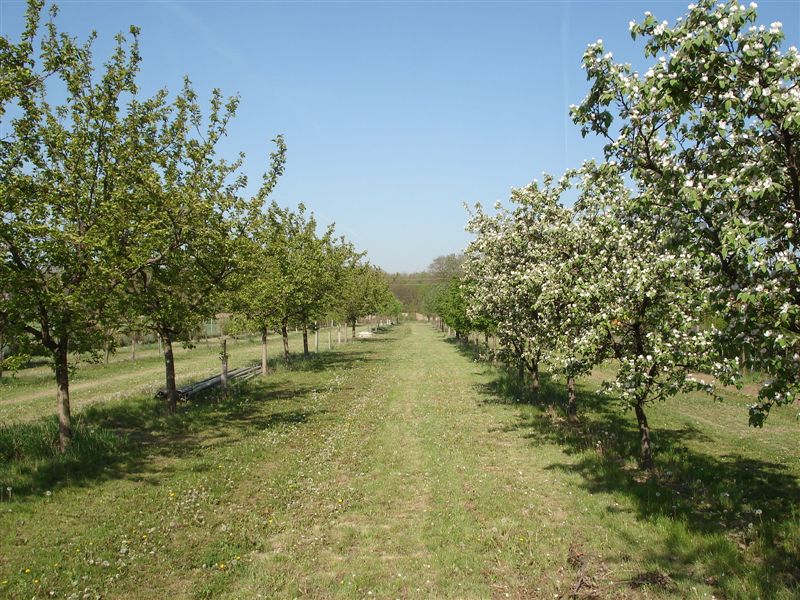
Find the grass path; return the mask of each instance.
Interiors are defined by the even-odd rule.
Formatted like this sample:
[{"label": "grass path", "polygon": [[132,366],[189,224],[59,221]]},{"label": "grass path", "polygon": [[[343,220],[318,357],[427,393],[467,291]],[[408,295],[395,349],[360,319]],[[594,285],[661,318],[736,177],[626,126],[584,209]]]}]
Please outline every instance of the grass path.
[{"label": "grass path", "polygon": [[[129,398],[94,406],[85,418],[101,427],[149,434],[145,441],[58,472],[47,462],[0,472],[0,476],[34,481],[26,495],[0,505],[0,596],[90,598],[510,598],[793,597],[791,562],[799,549],[794,528],[777,549],[789,563],[775,565],[758,538],[743,540],[708,516],[714,507],[672,499],[669,482],[640,480],[628,467],[575,443],[550,408],[510,404],[495,371],[469,356],[425,324],[411,323],[249,383],[245,391],[227,400],[184,406],[174,419],[160,415],[151,399]],[[786,496],[797,492],[796,475],[774,480],[766,469],[763,478]],[[717,468],[714,472],[721,480],[731,474]]]}]

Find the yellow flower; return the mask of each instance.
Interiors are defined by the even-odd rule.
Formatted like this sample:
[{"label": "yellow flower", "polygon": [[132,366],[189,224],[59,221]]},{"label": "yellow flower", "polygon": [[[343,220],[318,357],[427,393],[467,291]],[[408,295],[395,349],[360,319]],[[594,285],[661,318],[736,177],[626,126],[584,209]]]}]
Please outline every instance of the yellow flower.
[{"label": "yellow flower", "polygon": [[27,574],[30,573],[30,569],[28,568],[26,568],[24,572]]},{"label": "yellow flower", "polygon": [[224,570],[225,568],[225,564],[223,563],[219,563],[218,565],[220,570]]}]

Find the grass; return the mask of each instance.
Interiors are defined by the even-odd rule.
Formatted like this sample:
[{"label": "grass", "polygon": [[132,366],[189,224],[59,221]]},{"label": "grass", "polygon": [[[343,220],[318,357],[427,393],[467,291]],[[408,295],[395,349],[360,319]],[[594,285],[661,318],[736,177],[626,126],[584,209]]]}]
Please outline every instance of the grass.
[{"label": "grass", "polygon": [[[164,386],[164,360],[155,344],[137,346],[137,360],[131,360],[128,348],[121,348],[111,359],[108,364],[87,362],[85,358],[77,361],[77,367],[70,381],[71,403],[74,409],[124,398],[153,394]],[[53,413],[55,404],[55,383],[52,369],[44,364],[0,379],[0,422],[30,420]],[[199,342],[192,348],[185,348],[179,343],[174,344],[176,375],[179,384],[201,379],[220,371],[220,344],[218,338]],[[229,339],[227,347],[230,369],[260,362],[260,337],[254,336],[249,338]],[[282,355],[283,349],[281,336],[271,335],[268,341],[268,352],[271,358]],[[290,347],[294,352],[302,349],[302,334],[293,331],[290,335]],[[327,349],[327,330],[321,330],[319,343],[321,351]],[[311,332],[308,341],[313,352],[314,338]],[[332,343],[336,345],[336,330],[332,336]]]},{"label": "grass", "polygon": [[595,393],[601,371],[580,386],[580,425],[571,427],[561,415],[562,387],[550,380],[535,398],[507,374],[475,360],[468,348],[449,343],[425,324],[412,323],[281,368],[245,384],[225,399],[212,394],[180,406],[177,416],[163,414],[160,403],[141,393],[92,404],[81,411],[75,449],[64,458],[53,452],[53,419],[17,424],[0,429],[0,486],[15,490],[0,503],[0,597],[204,598],[377,597],[525,598],[564,597],[647,598],[660,597],[797,598],[800,560],[797,425],[788,411],[772,414],[764,431],[746,430],[745,397],[732,396],[723,405],[689,396],[652,408],[650,415],[657,447],[657,472],[644,478],[629,457],[636,442],[633,419]]}]

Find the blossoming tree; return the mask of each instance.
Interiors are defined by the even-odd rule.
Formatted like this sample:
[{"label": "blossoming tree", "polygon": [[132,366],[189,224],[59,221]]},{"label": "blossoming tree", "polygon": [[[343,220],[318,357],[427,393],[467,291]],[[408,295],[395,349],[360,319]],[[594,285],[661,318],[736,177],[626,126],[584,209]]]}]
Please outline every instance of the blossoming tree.
[{"label": "blossoming tree", "polygon": [[712,309],[723,318],[717,336],[716,374],[728,382],[736,381],[736,366],[759,370],[767,380],[750,412],[750,424],[761,427],[772,405],[793,402],[800,393],[800,202],[800,55],[795,47],[782,50],[782,24],[757,25],[757,4],[743,5],[734,0],[723,3],[702,0],[672,25],[646,12],[643,22],[630,22],[632,37],[645,36],[645,56],[654,61],[644,74],[636,73],[630,65],[616,62],[600,41],[587,47],[583,63],[592,87],[584,101],[573,109],[573,117],[587,135],[590,131],[607,138],[606,157],[616,159],[643,192],[638,196],[639,213],[657,225],[659,236],[680,254],[687,253],[710,276],[707,283]]}]

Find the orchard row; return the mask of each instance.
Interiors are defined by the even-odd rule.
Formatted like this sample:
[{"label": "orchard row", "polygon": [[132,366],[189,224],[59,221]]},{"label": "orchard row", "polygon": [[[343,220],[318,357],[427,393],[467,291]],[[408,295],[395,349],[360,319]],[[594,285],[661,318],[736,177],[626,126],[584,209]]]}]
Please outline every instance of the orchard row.
[{"label": "orchard row", "polygon": [[257,194],[246,198],[241,154],[233,163],[220,157],[219,146],[236,111],[238,98],[224,98],[219,89],[213,92],[208,111],[204,111],[188,78],[173,100],[165,89],[143,98],[136,82],[141,66],[137,28],[117,37],[115,51],[101,69],[94,66],[91,39],[83,44],[56,29],[54,9],[44,24],[42,0],[29,0],[26,28],[17,42],[0,36],[0,117],[8,124],[0,144],[0,197],[3,203],[0,224],[0,358],[7,369],[21,366],[31,354],[44,354],[52,361],[56,379],[61,450],[66,450],[72,435],[69,390],[72,355],[99,352],[123,332],[133,335],[148,331],[158,335],[164,347],[168,410],[175,411],[177,398],[172,343],[182,340],[202,322],[220,311],[235,313],[265,340],[270,329],[282,332],[288,359],[287,330],[291,325],[306,329],[325,317],[352,323],[366,314],[399,312],[380,272],[330,226],[319,234],[316,220],[301,204],[296,212],[267,201],[285,168],[286,147],[280,135]]},{"label": "orchard row", "polygon": [[604,162],[589,162],[557,179],[549,176],[513,192],[509,209],[498,205],[492,215],[477,206],[467,228],[476,236],[466,251],[462,280],[439,298],[439,314],[457,331],[481,330],[497,334],[505,358],[531,373],[535,387],[541,361],[567,382],[569,418],[576,419],[575,380],[603,361],[615,359],[620,367],[604,388],[636,413],[641,439],[641,463],[646,469],[654,464],[645,406],[685,391],[702,389],[714,394],[714,381],[739,385],[745,368],[764,375],[758,401],[750,407],[750,425],[762,426],[771,407],[795,402],[800,391],[800,55],[794,46],[784,50],[782,24],[757,25],[757,6],[702,0],[675,23],[659,22],[648,12],[641,23],[630,22],[631,36],[644,38],[645,61],[651,65],[644,74],[616,61],[600,40],[588,47],[582,62],[591,86],[587,97],[570,112],[584,134],[597,134],[606,140]]}]

